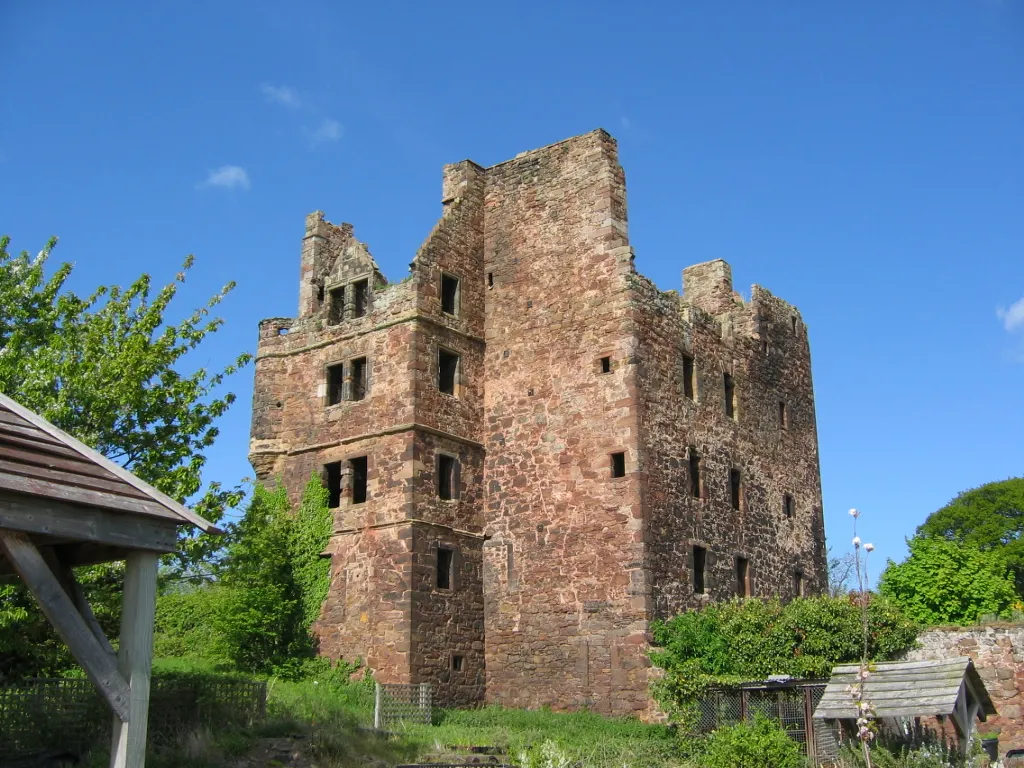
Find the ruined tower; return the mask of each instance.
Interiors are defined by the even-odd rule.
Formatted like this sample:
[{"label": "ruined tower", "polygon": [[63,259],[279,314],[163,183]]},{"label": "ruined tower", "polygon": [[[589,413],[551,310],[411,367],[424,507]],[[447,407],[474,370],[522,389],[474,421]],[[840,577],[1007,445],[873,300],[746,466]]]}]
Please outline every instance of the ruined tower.
[{"label": "ruined tower", "polygon": [[717,260],[683,270],[683,294],[662,291],[636,272],[627,234],[625,184],[613,138],[597,130],[484,169],[469,160],[444,168],[441,218],[412,262],[410,279],[389,285],[350,225],[333,226],[318,211],[306,218],[297,319],[269,319],[260,324],[250,459],[260,480],[281,480],[295,499],[313,472],[323,477],[335,508],[331,588],[317,626],[322,654],[364,659],[383,682],[434,683],[444,703],[577,708],[622,714],[647,708],[649,621],[737,594],[791,597],[825,588],[825,552],[814,406],[807,331],[796,309],[756,285],[747,303],[733,290],[729,265]]}]

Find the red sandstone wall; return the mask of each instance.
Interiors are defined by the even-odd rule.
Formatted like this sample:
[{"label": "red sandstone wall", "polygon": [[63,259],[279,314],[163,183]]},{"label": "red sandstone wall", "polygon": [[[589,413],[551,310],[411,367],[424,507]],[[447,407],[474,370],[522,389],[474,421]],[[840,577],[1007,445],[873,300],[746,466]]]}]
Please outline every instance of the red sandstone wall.
[{"label": "red sandstone wall", "polygon": [[[632,267],[617,249],[626,243],[624,179],[613,140],[602,131],[549,146],[487,170],[484,271],[492,274],[494,284],[487,294],[486,339],[486,533],[484,583],[486,606],[487,701],[512,706],[592,707],[596,711],[621,714],[646,707],[646,660],[643,651],[648,606],[643,567],[643,538],[637,466],[635,373],[630,365],[631,346],[626,279]],[[626,477],[610,478],[610,453],[626,451]],[[601,376],[597,360],[605,354],[613,358],[613,373]]]}]

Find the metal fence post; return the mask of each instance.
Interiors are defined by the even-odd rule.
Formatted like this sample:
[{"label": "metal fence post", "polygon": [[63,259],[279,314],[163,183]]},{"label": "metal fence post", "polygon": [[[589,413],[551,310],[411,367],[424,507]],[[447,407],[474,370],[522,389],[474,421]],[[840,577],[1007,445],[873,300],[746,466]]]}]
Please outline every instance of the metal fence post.
[{"label": "metal fence post", "polygon": [[382,728],[382,688],[380,682],[375,682],[375,695],[374,718],[374,728],[378,730]]},{"label": "metal fence post", "polygon": [[421,718],[425,724],[429,724],[431,719],[430,685],[427,683],[421,683],[419,687],[419,706]]}]

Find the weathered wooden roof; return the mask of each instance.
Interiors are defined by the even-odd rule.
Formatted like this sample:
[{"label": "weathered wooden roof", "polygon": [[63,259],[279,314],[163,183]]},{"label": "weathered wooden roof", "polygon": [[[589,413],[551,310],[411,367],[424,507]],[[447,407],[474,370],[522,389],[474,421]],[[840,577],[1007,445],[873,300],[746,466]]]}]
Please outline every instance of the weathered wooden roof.
[{"label": "weathered wooden roof", "polygon": [[[953,714],[962,689],[966,688],[967,693],[979,703],[979,714],[986,715],[996,714],[996,710],[971,660],[967,657],[956,657],[951,659],[910,662],[882,662],[871,665],[869,676],[865,684],[865,699],[870,703],[876,718],[948,715]],[[821,699],[814,712],[814,717],[824,719],[856,719],[857,713],[850,688],[855,685],[860,668],[859,664],[848,664],[835,667]]]},{"label": "weathered wooden roof", "polygon": [[0,392],[0,490],[60,502],[154,518],[176,525],[190,524],[208,532],[219,532],[216,526],[138,478],[129,472]]}]

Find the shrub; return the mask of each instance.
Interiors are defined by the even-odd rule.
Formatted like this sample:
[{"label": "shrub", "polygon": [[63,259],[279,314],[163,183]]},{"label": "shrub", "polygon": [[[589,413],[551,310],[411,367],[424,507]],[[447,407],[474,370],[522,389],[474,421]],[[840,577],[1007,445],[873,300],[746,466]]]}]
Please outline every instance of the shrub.
[{"label": "shrub", "polygon": [[718,729],[709,736],[706,742],[704,754],[700,764],[704,768],[752,768],[756,766],[770,766],[774,768],[804,768],[806,761],[798,744],[793,740],[777,725],[758,714],[752,722],[744,722]]}]

